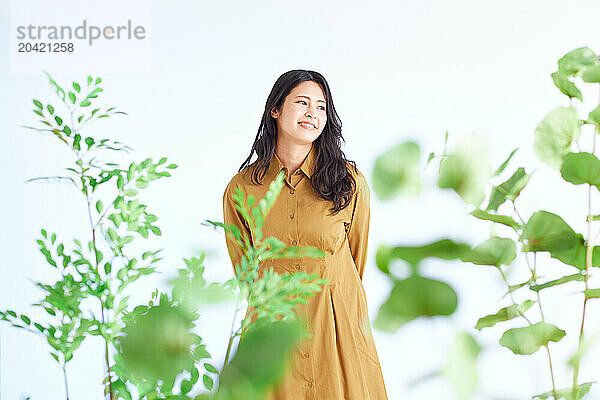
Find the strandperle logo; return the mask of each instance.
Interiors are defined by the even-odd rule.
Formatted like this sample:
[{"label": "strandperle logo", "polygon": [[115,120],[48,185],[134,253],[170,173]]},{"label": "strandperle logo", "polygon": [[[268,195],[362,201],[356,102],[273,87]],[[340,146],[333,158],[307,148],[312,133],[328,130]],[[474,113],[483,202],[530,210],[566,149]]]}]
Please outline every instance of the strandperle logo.
[{"label": "strandperle logo", "polygon": [[28,39],[37,41],[54,40],[72,40],[74,39],[87,40],[90,47],[95,40],[117,40],[124,39],[131,40],[133,39],[142,40],[146,38],[146,31],[144,27],[139,25],[133,26],[131,20],[128,20],[126,25],[118,25],[114,26],[110,25],[100,26],[92,25],[88,25],[86,20],[84,19],[82,24],[75,27],[69,26],[55,26],[51,25],[45,26],[36,25],[20,26],[17,27],[17,40],[24,40]]}]

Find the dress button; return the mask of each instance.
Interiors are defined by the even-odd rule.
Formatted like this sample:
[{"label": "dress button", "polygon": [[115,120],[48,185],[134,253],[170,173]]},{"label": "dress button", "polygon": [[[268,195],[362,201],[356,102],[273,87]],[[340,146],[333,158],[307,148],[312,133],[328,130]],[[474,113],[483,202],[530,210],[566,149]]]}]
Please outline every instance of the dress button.
[{"label": "dress button", "polygon": [[309,358],[310,354],[308,353],[304,353],[304,357],[307,358]]},{"label": "dress button", "polygon": [[309,386],[309,388],[313,386],[312,382],[308,381],[306,384],[308,388]]},{"label": "dress button", "polygon": [[295,267],[297,270],[300,270],[301,268],[299,264],[296,264]]},{"label": "dress button", "polygon": [[295,192],[292,188],[290,191],[290,194],[294,194]]},{"label": "dress button", "polygon": [[293,246],[296,246],[297,245],[297,241],[295,239],[292,243]]},{"label": "dress button", "polygon": [[290,219],[293,219],[294,218],[294,214],[291,214],[290,217]]}]

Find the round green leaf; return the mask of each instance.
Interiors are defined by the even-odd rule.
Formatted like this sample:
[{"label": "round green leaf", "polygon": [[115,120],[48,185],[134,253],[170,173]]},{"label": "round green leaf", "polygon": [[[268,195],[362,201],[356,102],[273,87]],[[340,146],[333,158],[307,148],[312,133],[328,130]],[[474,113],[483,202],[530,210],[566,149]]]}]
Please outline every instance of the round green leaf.
[{"label": "round green leaf", "polygon": [[415,275],[403,280],[397,281],[391,292],[389,297],[379,310],[374,325],[378,329],[392,332],[396,330],[401,326],[419,317],[446,316],[451,315],[456,309],[458,301],[456,293],[447,283]]},{"label": "round green leaf", "polygon": [[560,71],[558,71],[551,74],[552,79],[561,92],[571,98],[576,98],[583,102],[583,98],[581,92],[572,81],[569,80],[569,75]]},{"label": "round green leaf", "polygon": [[600,160],[593,154],[585,152],[578,153],[569,153],[564,156],[560,172],[562,177],[567,181],[576,185],[587,183],[592,185],[599,186],[600,184]]},{"label": "round green leaf", "polygon": [[420,175],[418,163],[420,155],[420,150],[418,145],[413,142],[407,142],[398,145],[392,148],[377,158],[373,172],[373,188],[377,196],[382,200],[388,200],[392,199],[398,195],[417,195],[420,190]]},{"label": "round green leaf", "polygon": [[558,62],[559,71],[565,74],[570,75],[574,75],[581,71],[584,67],[593,65],[596,63],[597,57],[593,51],[588,47],[582,47],[571,51],[564,55]]},{"label": "round green leaf", "polygon": [[523,355],[527,355],[535,353],[541,346],[546,345],[551,341],[556,342],[560,341],[567,333],[553,325],[543,322],[540,322],[526,327],[510,329],[503,334],[500,340],[501,345],[508,348],[516,354]]},{"label": "round green leaf", "polygon": [[557,107],[545,116],[541,123],[537,126],[534,135],[534,150],[537,157],[551,167],[558,170],[561,166],[563,156],[571,151],[571,144],[581,134],[579,117],[576,109],[572,107]]},{"label": "round green leaf", "polygon": [[475,247],[461,258],[462,261],[480,265],[490,265],[498,267],[501,265],[509,265],[516,259],[516,246],[513,240],[507,238],[493,237]]},{"label": "round green leaf", "polygon": [[558,215],[544,211],[538,211],[531,216],[524,228],[520,240],[525,240],[527,244],[523,247],[523,251],[548,251],[552,253],[559,252],[574,247],[577,243],[577,235],[569,225]]},{"label": "round green leaf", "polygon": [[485,197],[484,188],[491,174],[487,147],[481,138],[475,135],[470,135],[463,138],[457,146],[456,150],[441,161],[439,174],[438,185],[441,188],[453,189],[464,201],[477,207],[481,204]]}]

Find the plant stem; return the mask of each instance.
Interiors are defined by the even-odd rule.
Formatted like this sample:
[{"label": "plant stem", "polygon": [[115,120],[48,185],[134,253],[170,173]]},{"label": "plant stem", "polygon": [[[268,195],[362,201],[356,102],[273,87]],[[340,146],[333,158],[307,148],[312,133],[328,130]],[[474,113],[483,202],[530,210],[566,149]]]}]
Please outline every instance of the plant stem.
[{"label": "plant stem", "polygon": [[229,360],[229,357],[233,341],[235,337],[234,330],[235,323],[237,314],[240,310],[239,305],[239,301],[236,297],[236,308],[233,317],[231,326],[229,342],[228,345],[224,361],[223,366],[220,371],[223,371],[225,367]]},{"label": "plant stem", "polygon": [[[551,353],[548,344],[544,345],[546,349],[551,377],[552,385],[552,391],[554,399],[556,400],[558,399],[558,395],[556,391],[556,386],[551,355]],[[532,275],[533,281],[535,285],[537,280],[536,276],[537,258],[536,256],[537,254],[535,251],[533,254],[534,259],[532,268],[526,253],[525,256],[526,263]],[[540,295],[539,291],[536,291],[537,297],[537,301],[542,321],[545,322],[545,318],[544,314]],[[514,200],[513,203],[513,209],[516,214],[520,220],[523,225],[525,223],[523,219],[519,213],[517,209]],[[511,295],[512,298],[512,292]]]},{"label": "plant stem", "polygon": [[69,400],[69,393],[67,377],[66,368],[66,363],[63,363],[62,366],[64,381],[66,397],[66,400]]},{"label": "plant stem", "polygon": [[[96,270],[99,271],[99,266],[98,257],[96,249],[95,225],[94,225],[91,212],[91,205],[89,195],[87,195],[86,198],[87,202],[88,214],[91,228],[92,232],[92,240],[95,258]],[[109,395],[110,400],[114,400],[114,394],[112,389],[111,374],[111,370],[109,354],[108,342],[107,338],[103,335],[105,343],[105,356],[107,372],[108,379]],[[100,300],[101,306],[101,310],[102,324],[105,325],[106,324],[105,313],[105,308],[102,300]]]},{"label": "plant stem", "polygon": [[[592,195],[592,185],[588,183],[588,215],[586,219],[587,223],[587,228],[588,234],[586,246],[586,257],[584,281],[585,289],[589,290],[588,283],[589,275],[593,260],[593,241],[591,233],[592,215],[592,203],[591,199]],[[581,357],[577,357],[574,367],[573,375],[572,394],[574,398],[577,398],[578,390],[578,377]],[[580,328],[578,346],[578,351],[580,350],[583,343],[584,335],[584,330],[586,307],[588,298],[585,294],[583,303],[581,324]],[[593,139],[592,154],[595,154],[596,140],[596,135],[598,132],[598,124],[596,124],[594,133],[593,134]]]},{"label": "plant stem", "polygon": [[517,311],[521,317],[522,317],[526,320],[529,325],[532,325],[531,321],[518,309],[518,305],[515,300],[511,291],[510,290],[508,281],[506,276],[500,267],[496,268],[498,269],[503,279],[503,280],[507,287],[509,292],[509,296],[513,305],[517,305]]}]

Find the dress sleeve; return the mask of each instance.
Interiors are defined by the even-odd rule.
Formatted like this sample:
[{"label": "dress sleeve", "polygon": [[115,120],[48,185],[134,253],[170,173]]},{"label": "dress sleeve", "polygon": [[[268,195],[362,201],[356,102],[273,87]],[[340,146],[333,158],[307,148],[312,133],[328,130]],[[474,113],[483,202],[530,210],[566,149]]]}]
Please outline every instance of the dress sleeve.
[{"label": "dress sleeve", "polygon": [[[225,190],[223,197],[223,207],[224,223],[227,225],[234,224],[240,229],[242,242],[244,242],[244,237],[246,234],[251,244],[252,240],[250,229],[246,223],[239,210],[235,209],[235,203],[231,196],[231,182]],[[233,238],[229,238],[225,233],[226,244],[231,261],[234,274],[237,277],[235,266],[240,263],[243,254],[243,250]]]},{"label": "dress sleeve", "polygon": [[362,282],[367,256],[367,251],[370,216],[370,194],[369,187],[365,178],[361,175],[357,182],[357,191],[355,195],[355,200],[350,225],[348,232],[348,238],[350,250],[359,276]]}]

